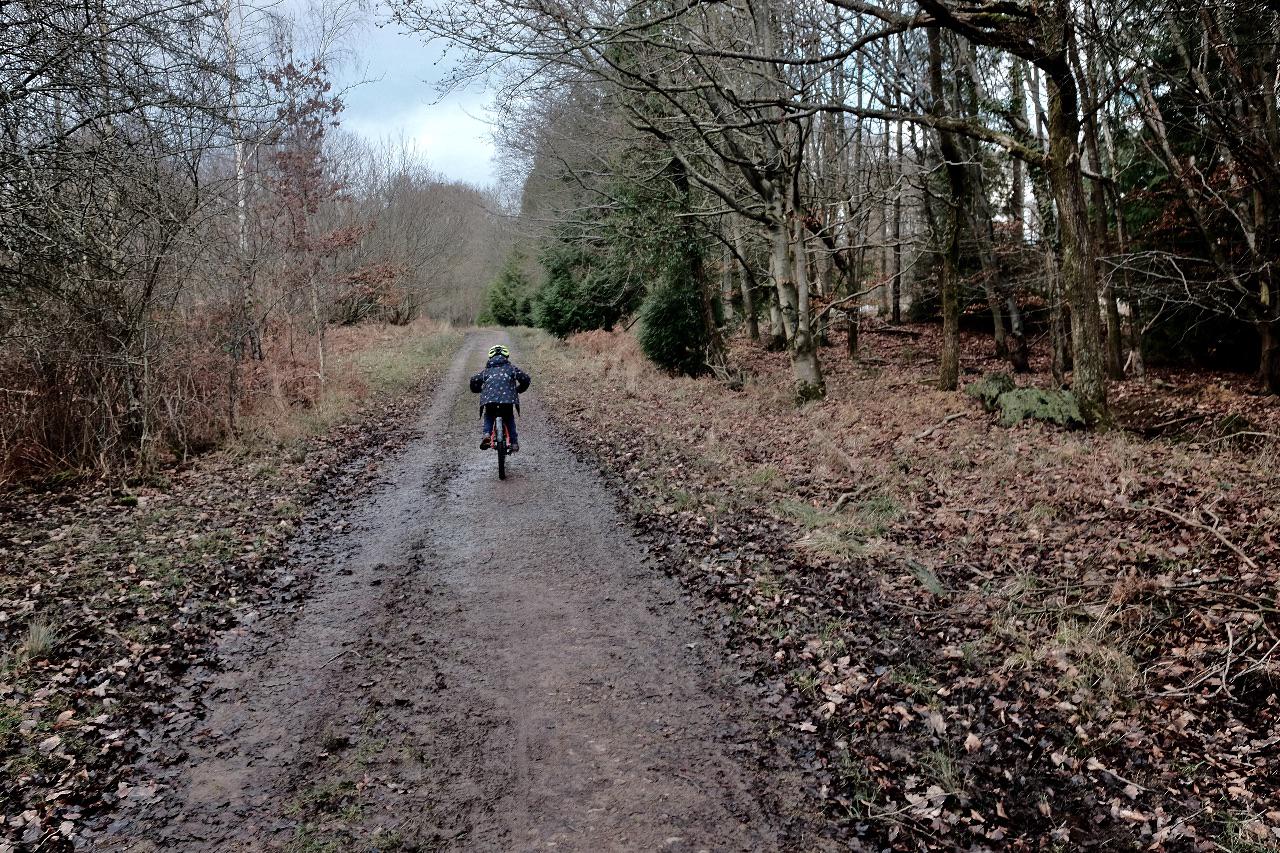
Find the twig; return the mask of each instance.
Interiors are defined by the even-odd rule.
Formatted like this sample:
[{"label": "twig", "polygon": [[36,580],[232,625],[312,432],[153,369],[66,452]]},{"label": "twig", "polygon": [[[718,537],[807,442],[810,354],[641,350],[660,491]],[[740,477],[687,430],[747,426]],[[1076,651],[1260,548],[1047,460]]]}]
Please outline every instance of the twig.
[{"label": "twig", "polygon": [[[937,615],[939,611],[935,610],[927,610],[889,600],[881,602],[886,606],[896,608],[913,615],[922,616],[933,616]],[[952,590],[945,590],[949,595]]]},{"label": "twig", "polygon": [[1257,570],[1258,566],[1244,551],[1229,540],[1217,529],[1191,519],[1173,511],[1155,505],[1133,504],[1129,508],[1136,509],[1143,509],[1157,512],[1180,521],[1188,526],[1204,530],[1212,534],[1237,555],[1252,569]]},{"label": "twig", "polygon": [[814,320],[820,320],[834,309],[841,308],[848,303],[875,292],[879,288],[879,284],[870,288],[859,291],[845,296],[832,302],[826,306],[815,316]]},{"label": "twig", "polygon": [[1117,780],[1138,789],[1142,791],[1150,791],[1150,789],[1131,780],[1117,773],[1113,770],[1107,767],[1095,759],[1090,759],[1086,764],[1086,769],[1105,772]]},{"label": "twig", "polygon": [[880,328],[870,328],[863,330],[865,333],[904,336],[916,339],[922,336],[922,333],[908,329],[893,327],[884,327]]},{"label": "twig", "polygon": [[839,513],[847,502],[860,496],[870,489],[874,485],[874,481],[870,481],[854,489],[842,493],[837,500],[832,509],[833,514]]},{"label": "twig", "polygon": [[1161,429],[1199,419],[1203,420],[1206,416],[1201,413],[1193,413],[1193,414],[1176,418],[1157,424],[1139,428],[1144,432],[1154,432]]},{"label": "twig", "polygon": [[[867,808],[870,815],[877,819],[881,819],[888,818],[907,813],[919,807],[922,804],[909,802],[904,806],[896,810],[877,813],[873,811],[874,803],[860,798],[858,802]],[[936,799],[940,804],[945,797],[941,795],[926,796],[926,800],[929,806],[933,808],[933,801]]]},{"label": "twig", "polygon": [[1232,654],[1234,646],[1234,635],[1229,622],[1226,626],[1228,637],[1228,646],[1225,660],[1220,678],[1220,685],[1219,690],[1214,692],[1224,692],[1229,699],[1234,699],[1231,693],[1229,685],[1229,673],[1232,660]]},{"label": "twig", "polygon": [[1271,658],[1277,648],[1280,648],[1280,640],[1277,640],[1270,649],[1237,676],[1235,681],[1258,670],[1267,668]]},{"label": "twig", "polygon": [[955,420],[965,416],[966,412],[957,412],[947,416],[941,421],[914,436],[914,439],[922,439],[927,437],[937,430]]},{"label": "twig", "polygon": [[348,653],[349,649],[345,649],[328,659],[319,669],[323,669],[333,662]]},{"label": "twig", "polygon": [[1280,440],[1280,436],[1272,433],[1256,431],[1240,431],[1208,440],[1193,443],[1191,446],[1199,447],[1225,441],[1242,436],[1260,437]]}]

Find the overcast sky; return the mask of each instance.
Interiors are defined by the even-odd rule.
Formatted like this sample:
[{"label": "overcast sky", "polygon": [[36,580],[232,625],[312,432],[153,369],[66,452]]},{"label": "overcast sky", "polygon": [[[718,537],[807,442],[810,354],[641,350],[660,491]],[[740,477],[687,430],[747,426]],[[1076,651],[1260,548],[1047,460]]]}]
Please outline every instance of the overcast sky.
[{"label": "overcast sky", "polygon": [[404,138],[414,144],[433,170],[445,177],[478,185],[488,185],[494,181],[493,148],[484,116],[488,98],[482,91],[455,94],[440,102],[435,85],[446,69],[442,62],[442,45],[434,44],[429,47],[417,36],[403,34],[392,24],[367,28],[352,44],[359,58],[345,74],[352,80],[361,75],[371,80],[346,93],[342,126],[371,139]]}]

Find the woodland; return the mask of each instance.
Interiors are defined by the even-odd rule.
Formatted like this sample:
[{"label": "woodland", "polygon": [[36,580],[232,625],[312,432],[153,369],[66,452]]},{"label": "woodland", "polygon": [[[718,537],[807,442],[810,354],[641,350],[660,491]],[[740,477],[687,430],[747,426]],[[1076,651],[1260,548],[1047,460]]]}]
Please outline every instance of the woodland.
[{"label": "woodland", "polygon": [[[348,33],[376,11],[353,5],[313,9],[303,17],[204,0],[199,3],[5,8],[1,270],[4,477],[149,464],[222,443],[245,412],[310,404],[326,384],[326,330],[365,321],[403,323],[417,316],[539,325],[559,337],[636,318],[647,350],[663,368],[735,381],[723,340],[735,330],[789,353],[799,399],[823,396],[822,346],[838,329],[856,358],[862,321],[940,321],[939,387],[958,387],[960,326],[986,326],[1009,375],[1028,372],[1035,343],[1048,353],[1054,394],[1067,390],[1089,424],[1111,423],[1107,385],[1161,363],[1253,373],[1262,392],[1280,392],[1280,316],[1274,282],[1278,154],[1276,11],[1261,3],[866,4],[859,2],[638,4],[392,3],[389,13],[402,30],[449,44],[455,61],[445,89],[481,80],[495,89],[494,122],[504,193],[448,183],[406,145],[372,144],[341,132],[342,94],[331,81]],[[496,278],[486,306],[476,284]]]},{"label": "woodland", "polygon": [[436,175],[407,141],[369,141],[342,130],[343,92],[334,86],[335,70],[354,61],[349,46],[371,11],[353,4],[293,9],[203,0],[176,3],[143,1],[89,4],[6,3],[0,10],[0,371],[0,481],[72,475],[79,471],[143,470],[217,446],[297,408],[314,406],[332,385],[329,331],[362,323],[406,324],[421,316],[470,322],[480,298],[468,284],[491,279],[506,252],[495,194]]},{"label": "woodland", "polygon": [[[289,8],[221,0],[0,2],[0,812],[11,849],[78,850],[94,817],[156,796],[127,769],[157,748],[153,725],[198,713],[174,702],[179,682],[253,603],[305,601],[285,555],[311,506],[332,491],[358,502],[382,456],[412,441],[412,414],[465,337],[454,326],[504,327],[565,439],[607,475],[621,506],[761,693],[772,741],[798,762],[828,840],[851,849],[1276,850],[1280,840],[1280,281],[1280,7],[1268,0],[643,0],[394,0]],[[371,142],[342,127],[351,35],[374,19],[447,53],[440,93],[488,87],[498,181],[483,189],[438,173],[409,143]],[[332,846],[289,849],[357,849],[355,830],[339,826]]]},{"label": "woodland", "polygon": [[[1107,382],[1143,374],[1148,362],[1255,371],[1261,390],[1279,392],[1273,198],[1277,163],[1275,10],[1260,3],[869,3],[832,0],[820,3],[562,4],[469,3],[427,8],[403,4],[403,23],[467,48],[458,76],[496,73],[505,82],[502,138],[528,174],[521,207],[545,280],[528,306],[511,295],[531,292],[516,278],[495,293],[497,317],[536,323],[556,335],[611,325],[639,311],[642,335],[662,366],[690,373],[723,370],[723,322],[790,354],[799,397],[820,397],[825,389],[819,347],[835,327],[846,331],[849,356],[857,354],[859,317],[942,321],[938,385],[957,387],[960,325],[985,326],[1009,374],[1028,372],[1031,342],[1046,341],[1055,387],[1069,385],[1090,423],[1109,422]],[[677,342],[659,342],[675,322],[684,323]]]}]

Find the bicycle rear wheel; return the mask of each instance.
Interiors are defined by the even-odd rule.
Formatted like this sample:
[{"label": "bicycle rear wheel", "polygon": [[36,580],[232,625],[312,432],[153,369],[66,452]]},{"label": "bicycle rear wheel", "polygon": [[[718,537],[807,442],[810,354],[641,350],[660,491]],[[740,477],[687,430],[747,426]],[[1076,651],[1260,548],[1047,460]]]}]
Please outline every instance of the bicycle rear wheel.
[{"label": "bicycle rear wheel", "polygon": [[498,475],[500,480],[505,480],[506,475],[505,468],[505,462],[507,454],[507,435],[504,420],[500,417],[496,419],[495,430],[498,458]]}]

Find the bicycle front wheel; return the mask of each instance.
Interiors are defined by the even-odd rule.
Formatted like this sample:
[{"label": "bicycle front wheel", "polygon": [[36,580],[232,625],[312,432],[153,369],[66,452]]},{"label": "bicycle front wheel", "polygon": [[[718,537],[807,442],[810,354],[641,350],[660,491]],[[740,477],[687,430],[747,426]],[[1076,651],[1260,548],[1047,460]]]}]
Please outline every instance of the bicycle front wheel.
[{"label": "bicycle front wheel", "polygon": [[500,480],[505,480],[506,476],[505,467],[507,452],[507,436],[504,423],[502,418],[497,418],[495,430],[496,434],[498,458],[498,475]]}]

